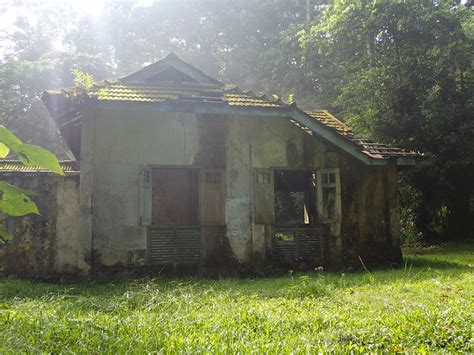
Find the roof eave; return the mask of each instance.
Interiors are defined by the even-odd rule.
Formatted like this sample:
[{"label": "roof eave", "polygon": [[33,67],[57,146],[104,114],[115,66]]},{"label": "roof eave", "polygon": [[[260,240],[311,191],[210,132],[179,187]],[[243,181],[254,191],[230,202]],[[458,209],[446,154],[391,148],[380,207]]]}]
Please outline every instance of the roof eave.
[{"label": "roof eave", "polygon": [[325,140],[333,144],[342,150],[368,165],[388,165],[388,160],[386,159],[372,158],[365,153],[359,150],[354,144],[343,137],[334,130],[315,120],[306,113],[297,107],[291,108],[292,118],[309,128]]}]

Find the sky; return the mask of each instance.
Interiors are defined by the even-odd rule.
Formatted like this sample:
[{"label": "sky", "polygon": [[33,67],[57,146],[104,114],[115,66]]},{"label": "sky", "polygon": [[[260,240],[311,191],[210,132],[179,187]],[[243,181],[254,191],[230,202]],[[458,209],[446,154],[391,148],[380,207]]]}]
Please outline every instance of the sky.
[{"label": "sky", "polygon": [[[15,18],[20,14],[27,17],[33,24],[36,20],[35,5],[47,3],[53,5],[57,4],[59,7],[70,6],[74,11],[89,17],[99,17],[103,9],[106,2],[113,2],[116,0],[0,0],[0,60],[8,53],[12,43],[4,39],[5,33],[11,32],[14,27]],[[155,0],[134,0],[138,6],[146,7],[152,5]],[[53,45],[61,51],[61,40]],[[233,1],[231,0],[222,0],[223,3]],[[464,4],[468,0],[460,0]]]},{"label": "sky", "polygon": [[[44,3],[54,5],[71,7],[74,11],[85,16],[95,17],[100,15],[104,8],[104,4],[107,2],[114,2],[114,0],[0,0],[0,60],[7,53],[12,44],[4,39],[4,35],[14,29],[14,22],[18,15],[26,16],[31,23],[36,22],[35,6]],[[154,0],[135,0],[138,6],[147,7],[152,5]],[[60,47],[60,42],[56,44]]]}]

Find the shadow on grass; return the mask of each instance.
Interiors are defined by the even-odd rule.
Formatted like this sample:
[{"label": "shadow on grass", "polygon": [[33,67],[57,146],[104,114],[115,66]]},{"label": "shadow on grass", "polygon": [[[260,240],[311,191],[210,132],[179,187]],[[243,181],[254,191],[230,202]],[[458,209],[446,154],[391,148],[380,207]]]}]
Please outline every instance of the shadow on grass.
[{"label": "shadow on grass", "polygon": [[288,289],[294,289],[297,297],[300,293],[300,287],[313,288],[317,286],[319,295],[324,295],[324,290],[357,286],[373,282],[381,284],[388,284],[405,280],[410,281],[416,277],[416,281],[428,280],[438,276],[445,276],[454,277],[473,270],[471,256],[472,245],[456,246],[457,250],[450,252],[450,248],[443,248],[426,252],[410,252],[405,254],[403,267],[398,269],[376,270],[352,272],[322,272],[298,273],[291,276],[269,277],[250,279],[228,278],[219,279],[199,278],[148,278],[113,282],[109,281],[105,282],[96,280],[86,282],[67,284],[20,280],[12,277],[0,277],[0,305],[23,299],[68,298],[93,298],[100,301],[123,296],[127,293],[143,292],[150,296],[154,293],[169,293],[178,292],[197,293],[212,291],[229,293],[231,295],[260,295],[271,298],[289,296]]},{"label": "shadow on grass", "polygon": [[403,261],[409,266],[420,268],[427,268],[436,269],[441,271],[456,270],[472,270],[472,267],[467,264],[436,259],[431,258],[422,256],[406,256]]}]

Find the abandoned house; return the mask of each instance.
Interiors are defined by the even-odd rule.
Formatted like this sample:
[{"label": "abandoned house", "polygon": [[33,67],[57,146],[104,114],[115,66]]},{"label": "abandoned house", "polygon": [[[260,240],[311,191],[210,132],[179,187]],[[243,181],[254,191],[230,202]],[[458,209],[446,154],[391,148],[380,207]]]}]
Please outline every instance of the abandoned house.
[{"label": "abandoned house", "polygon": [[287,104],[220,82],[172,54],[159,61],[116,81],[97,83],[91,90],[69,89],[44,92],[43,100],[77,161],[62,163],[66,176],[58,176],[13,162],[4,162],[0,166],[2,177],[40,193],[39,206],[42,216],[27,216],[7,226],[17,236],[3,248],[7,272],[42,274],[79,272],[84,273],[117,268],[179,271],[230,274],[242,267],[262,268],[268,265],[307,269],[320,266],[338,268],[361,264],[387,266],[401,263],[401,257],[397,187],[397,168],[414,164],[418,154],[356,138],[344,123],[325,110],[304,112],[294,104]]}]

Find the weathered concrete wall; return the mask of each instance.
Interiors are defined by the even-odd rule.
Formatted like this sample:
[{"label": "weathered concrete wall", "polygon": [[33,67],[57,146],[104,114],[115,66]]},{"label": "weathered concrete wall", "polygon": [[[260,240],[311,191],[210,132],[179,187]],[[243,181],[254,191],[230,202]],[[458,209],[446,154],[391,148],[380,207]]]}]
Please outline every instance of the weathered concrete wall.
[{"label": "weathered concrete wall", "polygon": [[56,237],[54,249],[55,249],[54,271],[58,273],[72,273],[77,272],[80,264],[79,255],[79,233],[80,229],[79,218],[79,175],[65,178],[56,177],[57,181],[56,186]]},{"label": "weathered concrete wall", "polygon": [[253,164],[253,168],[279,168],[302,169],[313,169],[325,167],[325,152],[330,149],[321,140],[308,134],[290,122],[287,118],[266,118],[250,119],[248,123],[252,128]]},{"label": "weathered concrete wall", "polygon": [[394,167],[370,167],[357,162],[346,154],[310,135],[283,118],[206,115],[186,113],[161,113],[150,110],[103,110],[84,114],[82,124],[81,181],[81,241],[78,264],[86,272],[92,257],[97,267],[120,266],[142,266],[146,264],[147,243],[146,226],[140,226],[139,205],[140,169],[146,166],[187,166],[208,169],[220,169],[225,172],[225,228],[211,225],[204,226],[204,240],[209,243],[207,253],[215,259],[225,253],[224,263],[234,259],[243,263],[251,263],[256,255],[264,257],[270,246],[269,240],[273,220],[273,209],[261,214],[255,214],[255,205],[273,199],[271,190],[256,192],[254,181],[256,169],[299,169],[314,170],[326,168],[340,168],[341,178],[342,217],[325,227],[326,263],[334,267],[356,263],[359,256],[369,264],[378,262],[379,248],[383,248],[391,259],[399,260],[396,189],[396,171]]},{"label": "weathered concrete wall", "polygon": [[[367,166],[338,149],[303,131],[285,119],[263,118],[253,119],[246,123],[252,127],[252,167],[263,169],[284,168],[313,170],[331,168],[339,168],[340,173],[341,205],[341,218],[325,226],[325,265],[335,268],[346,266],[361,266],[360,258],[367,265],[388,265],[400,263],[401,259],[399,228],[397,180],[396,166]],[[272,220],[264,222],[258,221],[254,239],[261,239],[264,234],[267,239],[265,246],[267,250],[270,246],[268,239],[270,235],[262,230],[271,228]],[[265,206],[272,197],[267,196],[273,192],[264,190],[255,194],[256,203],[263,201],[260,205]],[[254,245],[258,246],[256,251],[263,252],[262,240],[254,240]],[[266,214],[271,216],[271,210]]]},{"label": "weathered concrete wall", "polygon": [[39,209],[41,215],[29,215],[22,217],[2,217],[3,226],[13,234],[15,238],[1,246],[4,256],[4,272],[8,274],[14,274],[26,277],[40,277],[49,278],[55,275],[78,273],[79,235],[79,175],[71,175],[61,177],[46,173],[2,173],[1,178],[13,184],[37,193],[33,198]]},{"label": "weathered concrete wall", "polygon": [[226,196],[225,200],[227,231],[227,236],[233,251],[238,260],[245,263],[248,262],[252,252],[252,219],[253,181],[252,158],[251,131],[252,127],[248,118],[240,117],[228,117],[228,137],[226,153],[227,160],[226,173]]},{"label": "weathered concrete wall", "polygon": [[[90,217],[82,219],[86,221],[90,220],[91,227],[90,239],[85,230],[82,237],[84,248],[90,249],[81,253],[87,260],[87,256],[91,255],[97,268],[115,266],[141,266],[146,263],[147,243],[147,226],[141,226],[139,218],[139,171],[145,166],[186,166],[207,169],[222,169],[225,173],[225,181],[229,182],[225,191],[225,216],[236,216],[236,219],[227,220],[228,230],[211,225],[203,227],[205,240],[209,242],[207,250],[210,258],[221,259],[218,255],[218,245],[221,252],[228,253],[231,244],[231,254],[226,262],[235,256],[244,262],[250,252],[247,245],[251,240],[251,210],[250,206],[252,174],[250,162],[245,169],[242,164],[240,139],[247,140],[245,131],[239,132],[237,128],[228,129],[228,125],[240,126],[239,122],[217,116],[166,113],[152,114],[148,111],[127,112],[114,110],[108,110],[94,113],[83,119],[83,130],[89,137],[83,137],[82,146],[87,148],[82,151],[81,169],[83,209]],[[234,132],[228,139],[239,146],[239,151],[227,150],[230,145],[226,144],[228,132]],[[225,233],[229,238],[225,241],[221,240]],[[222,236],[215,231],[224,231]],[[250,154],[246,153],[249,163]]]},{"label": "weathered concrete wall", "polygon": [[93,136],[83,138],[82,146],[87,145],[94,151],[86,162],[81,159],[81,175],[92,169],[92,176],[87,183],[92,185],[90,192],[92,206],[92,238],[91,245],[94,262],[104,266],[114,266],[118,265],[139,266],[145,264],[146,252],[146,226],[140,226],[139,217],[139,172],[141,167],[148,165],[168,165],[191,166],[200,151],[197,118],[192,114],[173,114],[108,110],[95,113],[93,120],[85,119]]},{"label": "weathered concrete wall", "polygon": [[[253,167],[259,169],[266,169],[273,175],[273,169],[301,169],[315,171],[319,169],[339,167],[337,155],[341,154],[318,138],[310,135],[286,119],[282,118],[262,118],[257,120],[253,119],[249,123],[252,127]],[[274,188],[272,184],[269,189],[265,189],[265,185],[257,185],[259,190],[255,194],[256,203],[259,207],[259,212],[267,216],[264,220],[257,219],[255,230],[260,232],[254,234],[254,253],[265,255],[270,253],[271,245],[271,233],[275,222],[273,212],[274,205],[269,203],[274,199]],[[341,224],[339,220],[333,223],[323,227],[325,244],[326,264],[335,267],[340,267],[341,253]],[[262,209],[267,209],[262,213]],[[260,240],[265,237],[265,241]]]},{"label": "weathered concrete wall", "polygon": [[386,266],[401,264],[401,254],[399,230],[398,201],[396,170],[396,166],[392,165],[386,166],[367,166],[344,156],[341,161],[342,201],[342,243],[343,261],[345,265],[352,265],[356,267],[362,267],[362,262],[368,266]]}]

